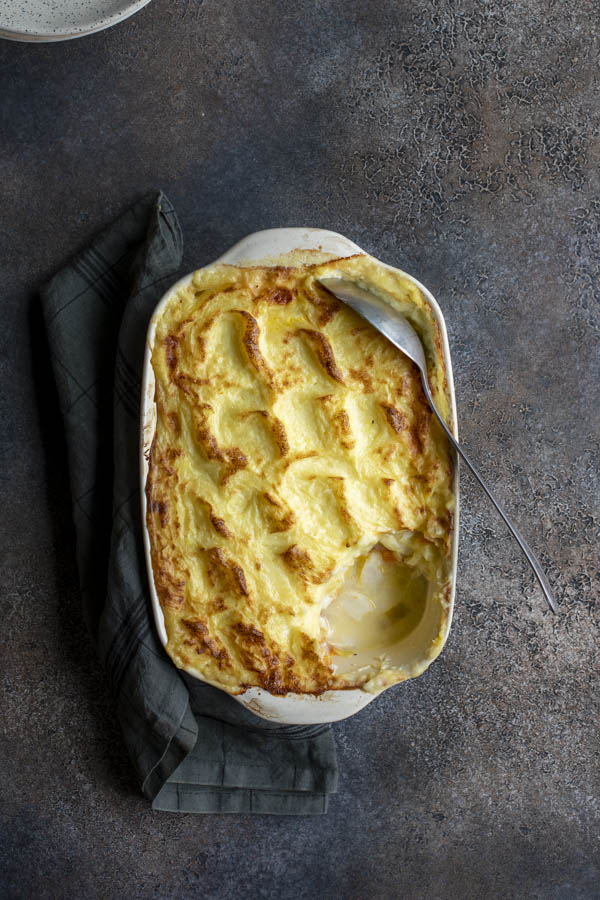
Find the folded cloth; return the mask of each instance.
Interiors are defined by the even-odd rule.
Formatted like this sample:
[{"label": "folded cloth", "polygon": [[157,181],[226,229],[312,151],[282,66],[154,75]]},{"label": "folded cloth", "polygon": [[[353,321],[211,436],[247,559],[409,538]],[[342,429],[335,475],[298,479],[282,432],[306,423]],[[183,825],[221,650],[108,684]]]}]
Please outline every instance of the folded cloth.
[{"label": "folded cloth", "polygon": [[85,618],[115,697],[118,718],[143,791],[155,809],[185,812],[238,812],[309,814],[326,812],[328,795],[336,790],[337,776],[335,747],[330,726],[282,727],[261,720],[227,695],[175,669],[157,637],[152,619],[142,538],[138,465],[141,375],[147,325],[158,300],[171,284],[182,260],[182,236],[174,209],[163,193],[141,199],[70,262],[40,292],[67,440],[79,570]]}]

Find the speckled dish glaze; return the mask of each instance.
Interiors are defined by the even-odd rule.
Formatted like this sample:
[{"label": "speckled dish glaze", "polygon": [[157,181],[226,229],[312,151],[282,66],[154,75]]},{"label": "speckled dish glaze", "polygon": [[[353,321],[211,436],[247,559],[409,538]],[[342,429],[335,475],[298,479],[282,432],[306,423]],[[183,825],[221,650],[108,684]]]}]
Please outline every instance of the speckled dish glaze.
[{"label": "speckled dish glaze", "polygon": [[[261,688],[252,687],[233,698],[262,718],[283,724],[313,724],[337,721],[349,717],[362,709],[378,695],[359,689],[333,690],[317,695],[288,693],[284,696],[276,696]],[[239,266],[250,265],[274,265],[283,256],[297,250],[322,251],[323,258],[344,257],[366,252],[343,236],[327,230],[304,228],[282,228],[258,232],[245,238],[213,263],[226,263]],[[164,647],[167,643],[167,634],[162,610],[155,586],[151,560],[150,538],[146,523],[146,485],[149,455],[156,427],[155,380],[151,360],[157,323],[165,306],[176,291],[191,281],[194,272],[175,283],[161,300],[153,313],[147,333],[142,384],[140,455],[141,497],[144,545],[152,607],[158,636]],[[457,438],[456,423],[457,417],[450,354],[445,323],[439,306],[430,292],[411,275],[401,273],[418,287],[429,304],[440,329],[449,391],[453,433]],[[454,491],[456,502],[452,552],[452,591],[446,636],[450,630],[454,601],[458,547],[459,519],[459,474],[455,464]]]},{"label": "speckled dish glaze", "polygon": [[148,4],[151,0],[0,0],[0,38],[28,42],[47,42],[68,40],[95,33],[118,23],[132,15]]}]

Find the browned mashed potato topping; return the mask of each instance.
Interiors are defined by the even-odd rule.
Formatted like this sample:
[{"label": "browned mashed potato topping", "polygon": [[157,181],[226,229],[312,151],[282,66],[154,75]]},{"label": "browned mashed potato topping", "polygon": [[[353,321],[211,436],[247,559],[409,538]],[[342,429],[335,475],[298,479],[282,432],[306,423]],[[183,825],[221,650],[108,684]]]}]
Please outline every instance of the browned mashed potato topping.
[{"label": "browned mashed potato topping", "polygon": [[[411,281],[364,255],[309,265],[240,268],[220,264],[196,273],[191,284],[175,293],[158,319],[152,357],[156,386],[157,425],[149,460],[147,520],[155,585],[164,613],[169,653],[178,666],[233,694],[255,685],[274,693],[315,693],[354,686],[374,690],[420,673],[440,651],[447,633],[453,512],[452,464],[447,441],[425,401],[416,367],[368,324],[318,284],[319,275],[339,273],[371,286],[409,317],[425,341],[434,396],[443,415],[448,416],[448,394],[439,331],[427,302]],[[374,567],[386,578],[389,601],[370,625],[360,611],[373,605],[360,578]],[[353,629],[369,637],[372,652],[360,655],[346,638]],[[334,601],[345,578],[354,593],[349,615]],[[389,642],[410,648],[404,663],[384,649]],[[426,620],[428,629],[424,648],[410,639]]]}]

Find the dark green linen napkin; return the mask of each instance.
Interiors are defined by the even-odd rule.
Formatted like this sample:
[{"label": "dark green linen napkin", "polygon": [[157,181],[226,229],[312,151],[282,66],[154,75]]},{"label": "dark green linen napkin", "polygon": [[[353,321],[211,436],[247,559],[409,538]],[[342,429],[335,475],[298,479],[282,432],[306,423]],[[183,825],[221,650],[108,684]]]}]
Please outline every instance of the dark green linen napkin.
[{"label": "dark green linen napkin", "polygon": [[147,325],[156,304],[176,278],[182,255],[182,235],[173,207],[163,194],[154,194],[139,201],[70,262],[40,292],[67,440],[78,560],[85,618],[114,694],[119,721],[143,791],[157,809],[185,812],[246,812],[292,814],[324,813],[337,781],[335,746],[330,726],[276,726],[257,717],[227,695],[177,670],[160,644],[152,620],[142,539],[138,465],[141,375]]}]

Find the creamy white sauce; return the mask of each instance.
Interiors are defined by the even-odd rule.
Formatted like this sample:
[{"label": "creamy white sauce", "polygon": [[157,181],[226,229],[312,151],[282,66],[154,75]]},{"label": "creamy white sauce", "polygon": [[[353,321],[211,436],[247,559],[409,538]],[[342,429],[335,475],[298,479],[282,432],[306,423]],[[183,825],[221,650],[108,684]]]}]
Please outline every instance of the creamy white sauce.
[{"label": "creamy white sauce", "polygon": [[333,664],[337,673],[347,673],[365,665],[382,666],[388,652],[412,633],[423,617],[431,586],[427,578],[417,569],[401,561],[386,559],[386,554],[378,545],[366,556],[358,557],[349,567],[341,585],[335,593],[324,598],[321,619],[326,638],[334,652]]}]

